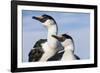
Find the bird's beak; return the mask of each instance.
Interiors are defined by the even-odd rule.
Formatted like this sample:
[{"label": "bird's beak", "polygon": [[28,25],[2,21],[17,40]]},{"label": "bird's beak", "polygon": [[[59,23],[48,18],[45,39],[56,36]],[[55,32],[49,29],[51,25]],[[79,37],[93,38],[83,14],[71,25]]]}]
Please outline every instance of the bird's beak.
[{"label": "bird's beak", "polygon": [[65,39],[64,38],[63,36],[59,36],[53,35],[51,36],[55,38],[59,41],[61,42]]},{"label": "bird's beak", "polygon": [[43,18],[42,16],[36,16],[38,17],[34,16],[31,18],[34,19],[41,21]]}]

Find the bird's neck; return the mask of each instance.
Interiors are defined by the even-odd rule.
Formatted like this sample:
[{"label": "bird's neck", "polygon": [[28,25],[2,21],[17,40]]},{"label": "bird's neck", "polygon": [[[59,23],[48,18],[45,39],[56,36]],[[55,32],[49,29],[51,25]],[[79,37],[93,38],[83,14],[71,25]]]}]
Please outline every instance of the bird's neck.
[{"label": "bird's neck", "polygon": [[[54,26],[50,26],[48,29],[47,42],[43,49],[44,49],[45,53],[44,54],[40,60],[41,61],[47,61],[48,59],[49,58],[53,56],[57,51],[57,42],[58,42],[54,37],[53,39],[52,35],[57,35],[58,31],[57,33],[57,26],[53,25]],[[45,47],[46,47],[46,48],[45,49]]]},{"label": "bird's neck", "polygon": [[63,45],[65,51],[74,51],[75,48],[74,43],[72,40],[68,39],[67,39],[63,42],[60,43]]},{"label": "bird's neck", "polygon": [[57,43],[59,41],[51,36],[53,35],[57,35],[58,33],[58,29],[57,25],[52,25],[49,29],[48,27],[48,32],[47,39],[48,45],[53,48],[57,47]]},{"label": "bird's neck", "polygon": [[63,55],[62,60],[71,60],[75,59],[74,56],[73,47],[74,49],[73,45],[68,45],[70,46],[64,47],[64,49],[65,51]]},{"label": "bird's neck", "polygon": [[52,37],[52,35],[57,35],[58,33],[58,27],[56,25],[52,25],[49,29],[48,27],[48,37]]},{"label": "bird's neck", "polygon": [[70,44],[66,46],[65,45],[64,49],[67,53],[67,51],[73,52],[74,50],[74,45],[72,44]]}]

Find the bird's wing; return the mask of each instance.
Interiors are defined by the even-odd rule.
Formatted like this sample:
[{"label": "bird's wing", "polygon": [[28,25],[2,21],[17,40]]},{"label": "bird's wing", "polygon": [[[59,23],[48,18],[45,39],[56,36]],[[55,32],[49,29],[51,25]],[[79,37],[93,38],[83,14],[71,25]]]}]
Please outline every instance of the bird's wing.
[{"label": "bird's wing", "polygon": [[42,48],[41,44],[46,42],[48,40],[46,39],[41,39],[37,41],[33,47],[34,48],[30,50],[32,51],[30,51],[28,57],[29,55],[28,61],[31,62],[39,61],[42,56],[44,52]]},{"label": "bird's wing", "polygon": [[38,47],[39,48],[32,49],[29,53],[29,62],[34,62],[40,60],[40,59],[42,56],[44,52],[42,49]]},{"label": "bird's wing", "polygon": [[53,56],[46,61],[57,61],[61,59],[64,53],[64,50],[62,51],[59,52],[59,51]]}]

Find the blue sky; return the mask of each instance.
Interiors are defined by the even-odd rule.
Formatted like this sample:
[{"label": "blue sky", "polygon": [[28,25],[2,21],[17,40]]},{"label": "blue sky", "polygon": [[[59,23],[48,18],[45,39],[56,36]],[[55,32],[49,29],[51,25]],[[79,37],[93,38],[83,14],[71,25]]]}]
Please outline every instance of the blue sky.
[{"label": "blue sky", "polygon": [[40,16],[44,14],[47,14],[53,17],[57,23],[58,27],[58,33],[61,34],[66,33],[72,36],[73,39],[75,44],[75,54],[76,54],[82,59],[89,59],[90,55],[90,14],[88,13],[77,13],[73,12],[75,13],[70,12],[66,13],[68,12],[65,13],[61,12],[52,12],[38,11],[22,10],[23,28],[23,38],[22,36],[23,40],[23,62],[27,62],[28,60],[28,54],[30,50],[31,50],[37,40],[38,41],[40,39],[45,39],[47,35],[47,31],[39,21],[32,19],[32,16]]}]

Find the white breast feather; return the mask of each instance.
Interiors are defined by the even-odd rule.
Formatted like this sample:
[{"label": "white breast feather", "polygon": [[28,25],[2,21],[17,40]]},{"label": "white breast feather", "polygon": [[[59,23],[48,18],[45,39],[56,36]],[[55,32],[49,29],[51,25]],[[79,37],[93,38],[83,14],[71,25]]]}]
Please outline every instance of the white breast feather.
[{"label": "white breast feather", "polygon": [[45,62],[46,60],[47,62],[48,58],[52,57],[55,53],[56,51],[48,46],[47,42],[44,44],[42,44],[42,47],[44,51],[44,53],[40,60],[41,61]]}]

